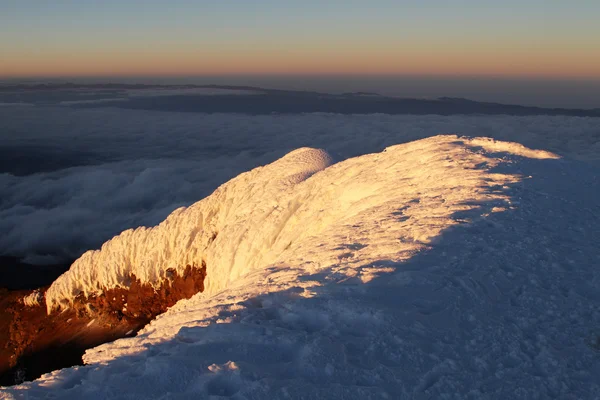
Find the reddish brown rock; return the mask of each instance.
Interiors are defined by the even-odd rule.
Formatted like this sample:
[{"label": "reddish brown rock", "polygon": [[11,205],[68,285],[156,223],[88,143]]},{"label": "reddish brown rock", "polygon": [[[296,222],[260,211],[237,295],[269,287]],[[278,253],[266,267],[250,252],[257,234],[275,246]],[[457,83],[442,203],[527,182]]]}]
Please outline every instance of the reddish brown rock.
[{"label": "reddish brown rock", "polygon": [[[73,306],[63,311],[47,314],[45,302],[43,298],[39,305],[27,306],[22,302],[22,298],[33,291],[9,291],[0,289],[0,343],[5,343],[0,350],[0,385],[10,385],[25,380],[35,379],[45,373],[57,369],[81,364],[83,352],[87,349],[134,333],[159,314],[163,313],[180,299],[189,298],[195,294],[204,290],[204,281],[206,274],[206,266],[203,262],[200,267],[188,265],[181,276],[174,270],[167,270],[164,282],[156,289],[149,284],[142,284],[135,275],[130,276],[130,288],[115,288],[106,290],[100,295],[85,297],[81,295],[75,299]],[[39,289],[44,294],[48,287]]]}]

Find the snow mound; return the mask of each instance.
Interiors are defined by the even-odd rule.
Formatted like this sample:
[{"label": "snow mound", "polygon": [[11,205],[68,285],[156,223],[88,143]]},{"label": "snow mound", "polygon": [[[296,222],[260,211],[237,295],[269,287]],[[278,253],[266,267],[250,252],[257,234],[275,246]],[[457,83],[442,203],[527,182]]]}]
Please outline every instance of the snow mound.
[{"label": "snow mound", "polygon": [[[210,196],[189,207],[175,210],[165,221],[153,228],[143,227],[127,230],[104,244],[100,250],[86,252],[62,275],[48,289],[46,296],[48,312],[69,305],[78,294],[82,293],[86,296],[99,293],[108,288],[129,287],[131,273],[143,282],[159,286],[165,278],[166,269],[172,268],[181,274],[187,265],[200,266],[204,261],[210,265],[212,277],[205,286],[209,289],[223,286],[223,280],[227,281],[230,275],[240,275],[243,269],[257,265],[275,240],[279,229],[286,222],[280,218],[270,218],[278,221],[267,227],[261,225],[270,215],[276,213],[278,198],[285,197],[293,187],[317,172],[332,164],[332,159],[324,150],[302,148],[293,151],[275,162],[240,175],[220,187]],[[247,247],[247,253],[239,252],[243,245]]]},{"label": "snow mound", "polygon": [[[456,222],[446,216],[454,212],[471,208],[465,201],[503,200],[504,196],[485,190],[491,185],[503,185],[518,179],[510,176],[497,176],[490,180],[490,175],[474,166],[484,163],[494,166],[498,161],[477,153],[479,148],[511,152],[535,158],[556,158],[552,153],[527,149],[520,145],[484,139],[461,140],[455,136],[439,136],[386,148],[383,154],[373,154],[351,159],[332,166],[332,158],[323,150],[304,148],[293,151],[275,162],[242,174],[219,187],[213,194],[189,207],[176,210],[157,227],[127,230],[104,244],[100,250],[86,252],[60,277],[51,285],[46,295],[48,312],[68,306],[79,293],[89,296],[114,287],[127,287],[132,273],[144,283],[161,284],[169,267],[181,273],[187,265],[198,266],[207,264],[206,294],[211,295],[227,287],[240,277],[258,268],[264,268],[274,263],[303,258],[317,265],[328,265],[342,254],[361,254],[351,250],[354,242],[337,244],[342,251],[331,251],[319,256],[304,243],[312,237],[346,231],[353,220],[367,214],[369,223],[359,229],[351,229],[354,236],[359,230],[364,237],[371,236],[368,253],[378,257],[384,254],[395,260],[404,258],[399,249],[407,246],[408,253],[426,246],[429,239]],[[404,204],[402,214],[407,220],[420,221],[414,226],[411,222],[397,223],[397,218],[389,219]],[[429,214],[441,201],[444,205],[444,219]],[[424,192],[435,193],[435,200],[422,196]],[[429,218],[434,218],[437,222],[430,225]],[[388,224],[389,228],[381,229],[382,224]],[[406,241],[397,238],[409,235]],[[470,145],[474,150],[466,153]]]},{"label": "snow mound", "polygon": [[[599,398],[600,344],[600,247],[599,173],[595,167],[510,143],[439,135],[331,165],[325,153],[305,148],[265,167],[242,174],[187,210],[178,210],[157,228],[121,235],[80,261],[54,285],[54,305],[61,308],[77,290],[101,290],[103,285],[122,284],[113,271],[125,260],[127,270],[151,268],[145,279],[159,278],[164,267],[206,259],[209,289],[175,305],[133,336],[87,350],[83,366],[52,372],[35,381],[0,391],[7,398],[177,398],[294,399],[307,398],[360,399],[475,398],[480,399]],[[104,283],[86,288],[76,280],[89,266]],[[102,264],[111,270],[101,275]],[[322,162],[316,168],[313,155]]]}]

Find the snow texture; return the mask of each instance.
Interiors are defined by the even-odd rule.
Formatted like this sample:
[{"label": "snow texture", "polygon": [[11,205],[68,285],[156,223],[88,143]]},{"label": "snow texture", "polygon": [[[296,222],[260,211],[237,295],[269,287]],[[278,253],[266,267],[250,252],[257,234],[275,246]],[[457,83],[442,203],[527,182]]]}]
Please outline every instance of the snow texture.
[{"label": "snow texture", "polygon": [[159,286],[168,268],[173,268],[182,275],[187,265],[201,266],[204,261],[214,272],[204,285],[208,293],[224,288],[226,284],[252,269],[270,263],[289,243],[277,239],[281,231],[299,206],[300,199],[293,190],[297,184],[333,163],[330,156],[322,150],[302,148],[290,153],[276,162],[240,175],[219,188],[209,197],[189,207],[176,210],[163,222],[156,227],[128,230],[104,244],[100,250],[86,252],[60,277],[49,288],[46,295],[48,311],[68,305],[82,291],[86,296],[100,292],[106,288],[127,287],[132,273],[144,283],[150,283]]},{"label": "snow texture", "polygon": [[2,389],[1,398],[117,399],[174,398],[295,399],[305,398],[388,399],[591,399],[600,397],[600,310],[599,187],[597,167],[512,143],[445,135],[416,141],[333,164],[324,152],[307,148],[294,151],[276,162],[238,176],[189,208],[177,210],[156,228],[127,231],[105,244],[99,252],[88,252],[47,291],[50,307],[64,307],[79,290],[90,292],[121,283],[123,274],[134,270],[150,282],[160,278],[162,270],[204,260],[207,265],[207,290],[175,305],[135,335],[88,350],[83,358],[87,365],[51,372],[36,381]]}]

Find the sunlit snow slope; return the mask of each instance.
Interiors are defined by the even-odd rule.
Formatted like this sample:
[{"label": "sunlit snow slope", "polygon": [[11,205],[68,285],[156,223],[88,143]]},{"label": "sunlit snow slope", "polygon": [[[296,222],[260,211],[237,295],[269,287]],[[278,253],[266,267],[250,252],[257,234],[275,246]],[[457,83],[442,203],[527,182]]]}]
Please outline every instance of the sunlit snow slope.
[{"label": "sunlit snow slope", "polygon": [[590,398],[600,397],[600,277],[599,188],[597,168],[513,143],[439,135],[334,164],[324,151],[302,148],[273,163],[241,175],[221,186],[215,193],[188,208],[177,210],[158,227],[124,232],[96,251],[84,254],[47,292],[49,311],[66,306],[81,291],[90,293],[126,283],[126,276],[133,272],[147,282],[159,282],[166,269],[205,262],[207,266],[206,291],[176,305],[134,336],[88,350],[83,360],[90,365],[57,371],[33,382],[3,390],[5,398],[26,394],[33,398],[200,398],[214,395],[243,399],[266,398],[471,398],[475,399]]},{"label": "sunlit snow slope", "polygon": [[[101,250],[87,252],[62,276],[47,291],[48,311],[67,305],[80,292],[87,294],[118,286],[127,286],[131,272],[144,282],[159,283],[169,267],[182,272],[186,265],[200,265],[204,260],[208,269],[206,295],[214,294],[250,271],[279,261],[310,262],[319,268],[330,265],[341,253],[339,235],[361,233],[371,238],[370,248],[359,257],[360,262],[385,255],[394,259],[403,259],[407,254],[419,249],[442,230],[455,223],[449,217],[451,213],[470,208],[463,200],[501,200],[504,196],[483,189],[491,185],[505,184],[516,179],[509,176],[495,176],[475,167],[488,159],[474,154],[464,155],[464,146],[457,146],[456,137],[444,136],[389,148],[385,152],[356,158],[334,166],[308,180],[313,174],[331,165],[331,157],[322,150],[303,148],[294,151],[274,163],[240,175],[220,187],[212,195],[188,208],[178,209],[156,228],[141,228],[126,231],[103,245]],[[477,139],[469,143],[493,149],[505,147],[534,157],[553,158],[552,154],[527,150],[516,145]],[[408,204],[403,215],[419,217],[402,221],[389,216],[396,212],[399,204]],[[325,236],[331,248],[326,252],[312,248],[315,236],[321,242]],[[418,197],[425,191],[435,194],[435,200],[423,200]],[[408,235],[408,248],[399,237]],[[358,220],[362,221],[361,226],[351,226]]]}]

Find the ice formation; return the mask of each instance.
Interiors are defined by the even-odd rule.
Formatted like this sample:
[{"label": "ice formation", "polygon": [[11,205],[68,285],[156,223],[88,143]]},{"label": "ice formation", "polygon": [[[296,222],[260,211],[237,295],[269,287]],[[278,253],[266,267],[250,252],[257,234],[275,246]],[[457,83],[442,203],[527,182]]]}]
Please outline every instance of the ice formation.
[{"label": "ice formation", "polygon": [[325,151],[301,147],[273,163],[242,174],[218,188],[212,195],[189,207],[176,210],[157,227],[150,228],[142,227],[125,231],[103,245],[100,250],[86,252],[73,264],[69,270],[55,281],[48,290],[46,296],[48,311],[67,305],[80,293],[87,295],[99,292],[106,288],[127,287],[132,273],[142,281],[158,285],[164,278],[167,269],[172,268],[182,273],[187,265],[198,266],[203,262],[210,266],[211,273],[205,285],[207,292],[213,293],[246,271],[269,262],[289,244],[281,242],[280,234],[301,198],[294,195],[294,188],[315,173],[331,165],[332,159]]},{"label": "ice formation", "polygon": [[[515,178],[484,174],[484,170],[470,169],[465,166],[490,161],[475,152],[466,157],[462,154],[465,148],[457,136],[440,136],[403,145],[389,147],[381,154],[366,155],[331,166],[332,158],[323,150],[301,148],[268,165],[242,174],[221,186],[213,194],[189,207],[178,209],[157,227],[128,230],[104,244],[100,250],[87,252],[62,276],[51,286],[46,295],[48,311],[68,305],[80,291],[87,295],[114,287],[126,287],[131,273],[143,281],[159,285],[169,267],[181,272],[188,265],[207,264],[206,294],[211,295],[223,289],[240,277],[258,268],[298,257],[308,238],[348,230],[348,224],[366,214],[378,224],[361,234],[377,237],[377,251],[371,243],[368,253],[378,257],[385,254],[397,260],[403,245],[394,238],[399,235],[409,236],[412,250],[415,242],[425,247],[427,240],[455,222],[447,217],[432,225],[423,224],[423,215],[417,227],[408,222],[398,224],[395,219],[388,230],[376,230],[403,204],[405,216],[415,213],[432,213],[431,199],[421,199],[423,191],[434,193],[439,202],[443,199],[445,215],[471,207],[464,204],[464,200],[479,201],[503,198],[482,188],[509,182]],[[477,138],[467,141],[469,146],[539,158],[555,158],[551,153],[526,149],[522,145]],[[327,265],[328,261],[311,254],[310,262]],[[350,230],[353,236],[357,233],[357,228]]]}]

